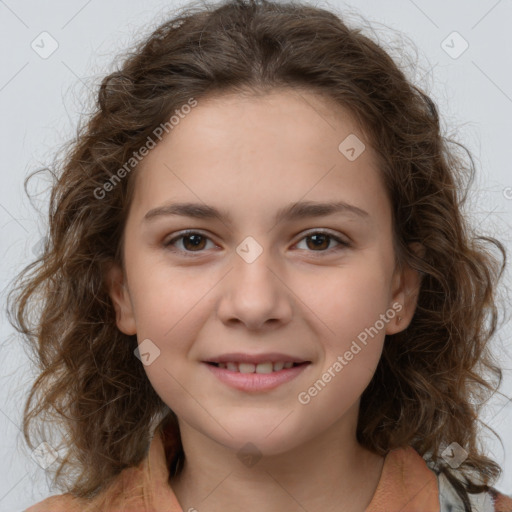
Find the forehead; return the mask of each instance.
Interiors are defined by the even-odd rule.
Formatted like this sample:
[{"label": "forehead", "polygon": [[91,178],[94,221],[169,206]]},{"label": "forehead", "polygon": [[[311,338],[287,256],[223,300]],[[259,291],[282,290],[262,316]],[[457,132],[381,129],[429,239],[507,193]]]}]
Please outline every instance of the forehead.
[{"label": "forehead", "polygon": [[373,210],[376,215],[388,214],[387,196],[383,186],[375,154],[360,128],[348,110],[317,94],[305,91],[282,90],[259,96],[225,95],[201,99],[142,161],[136,172],[136,182],[133,206],[142,212],[160,204],[177,198],[216,204],[224,210],[228,205],[239,206],[245,210],[267,208],[278,209],[282,204],[301,200],[337,200],[350,199]]}]

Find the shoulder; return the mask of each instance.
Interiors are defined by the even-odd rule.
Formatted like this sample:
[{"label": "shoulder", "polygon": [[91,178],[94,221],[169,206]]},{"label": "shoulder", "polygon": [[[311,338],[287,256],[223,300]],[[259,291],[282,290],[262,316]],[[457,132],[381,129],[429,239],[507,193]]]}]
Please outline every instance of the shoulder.
[{"label": "shoulder", "polygon": [[79,501],[76,498],[69,494],[62,494],[49,497],[31,506],[23,512],[78,512],[84,510],[80,505]]},{"label": "shoulder", "polygon": [[506,495],[501,493],[493,488],[490,492],[493,499],[495,508],[495,512],[512,512],[512,496]]},{"label": "shoulder", "polygon": [[[444,472],[426,456],[421,456],[411,445],[395,450],[388,455],[392,455],[392,461],[399,471],[404,482],[408,479],[422,480],[427,488],[433,475],[435,483],[436,493],[440,512],[457,512],[465,510],[461,498]],[[472,512],[512,512],[512,497],[499,491],[491,486],[488,491],[475,494],[466,493],[471,505]],[[451,475],[461,482],[465,480],[459,470],[451,469]]]},{"label": "shoulder", "polygon": [[139,465],[125,468],[92,497],[78,497],[68,493],[52,496],[28,508],[23,512],[100,512],[145,512],[151,510],[181,511],[179,504],[168,483],[169,473],[167,466],[161,437],[157,434],[151,443],[149,452]]},{"label": "shoulder", "polygon": [[[512,497],[504,494],[491,487],[488,491],[475,494],[466,493],[470,502],[473,510],[477,512],[512,512]],[[436,472],[439,485],[440,512],[464,510],[462,501],[452,485],[444,473]]]}]

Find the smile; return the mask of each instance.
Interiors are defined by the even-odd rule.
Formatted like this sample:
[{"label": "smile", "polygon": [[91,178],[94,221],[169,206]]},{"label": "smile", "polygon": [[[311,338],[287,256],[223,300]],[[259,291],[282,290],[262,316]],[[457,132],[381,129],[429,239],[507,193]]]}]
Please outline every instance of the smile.
[{"label": "smile", "polygon": [[293,380],[306,370],[311,365],[310,361],[299,363],[277,361],[273,363],[269,362],[265,362],[256,364],[252,363],[243,363],[231,362],[223,363],[203,362],[206,368],[220,381],[224,384],[232,388],[247,392],[258,392],[267,391],[275,388]]}]

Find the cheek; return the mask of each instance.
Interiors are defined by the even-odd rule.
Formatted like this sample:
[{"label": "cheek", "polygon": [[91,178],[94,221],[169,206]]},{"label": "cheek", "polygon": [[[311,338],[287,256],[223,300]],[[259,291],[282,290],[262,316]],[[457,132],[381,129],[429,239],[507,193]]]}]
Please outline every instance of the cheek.
[{"label": "cheek", "polygon": [[[139,337],[153,337],[166,344],[170,338],[186,338],[187,331],[198,324],[197,316],[203,314],[208,295],[216,284],[215,276],[207,272],[198,273],[197,268],[173,267],[164,258],[147,258],[143,265],[142,258],[133,259],[132,276],[130,286]],[[175,336],[178,331],[180,336]]]},{"label": "cheek", "polygon": [[[330,345],[334,344],[333,348],[342,348],[340,344],[345,344],[351,340],[357,338],[360,333],[375,325],[381,314],[385,314],[389,308],[390,292],[388,275],[382,264],[375,259],[366,263],[362,258],[359,262],[334,269],[329,275],[328,279],[322,278],[312,282],[307,281],[303,294],[306,298],[305,302],[317,319],[316,324],[320,320],[324,327],[322,331],[330,341]],[[383,328],[380,322],[377,327]]]},{"label": "cheek", "polygon": [[208,292],[197,282],[195,287],[183,279],[169,279],[169,285],[158,279],[159,275],[156,270],[151,278],[140,284],[139,294],[135,307],[137,323],[137,335],[140,352],[143,341],[148,339],[155,345],[150,345],[157,354],[152,363],[143,367],[153,388],[166,404],[186,419],[190,408],[190,393],[194,396],[194,381],[190,381],[188,376],[191,366],[187,360],[194,342],[198,337],[202,322],[201,317],[206,314],[207,302],[199,300]]},{"label": "cheek", "polygon": [[381,357],[385,338],[385,323],[382,318],[389,309],[389,288],[382,272],[377,263],[371,268],[354,266],[349,269],[339,270],[333,278],[312,296],[308,305],[322,321],[316,320],[316,324],[321,326],[319,335],[322,342],[322,361],[306,388],[299,390],[303,393],[296,398],[307,413],[304,421],[308,422],[312,417],[310,427],[314,429],[316,421],[328,425],[337,420],[343,412],[355,404],[372,379]]},{"label": "cheek", "polygon": [[150,265],[151,272],[137,272],[137,267],[133,266],[133,278],[130,285],[137,327],[137,336],[139,345],[148,339],[157,347],[153,349],[159,355],[152,364],[145,366],[146,373],[157,391],[164,389],[169,396],[181,389],[177,383],[183,381],[183,374],[179,375],[185,363],[205,321],[213,308],[211,292],[218,280],[214,275],[205,273],[198,274],[197,269],[188,271],[183,268],[171,268],[169,264],[160,261]]}]

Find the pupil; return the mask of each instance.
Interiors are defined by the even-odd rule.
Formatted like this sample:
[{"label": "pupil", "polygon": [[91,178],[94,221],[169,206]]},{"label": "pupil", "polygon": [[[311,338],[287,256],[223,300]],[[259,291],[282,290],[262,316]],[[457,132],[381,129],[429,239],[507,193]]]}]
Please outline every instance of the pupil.
[{"label": "pupil", "polygon": [[319,234],[317,235],[310,235],[308,238],[315,241],[314,242],[313,247],[320,248],[321,248],[323,242],[324,245],[326,243],[324,242],[328,239],[328,235],[323,234]]},{"label": "pupil", "polygon": [[192,248],[197,248],[200,246],[201,240],[202,238],[204,243],[204,238],[200,235],[188,235],[183,239],[185,247],[189,248],[191,247],[187,247],[188,243],[186,242],[192,240]]}]

